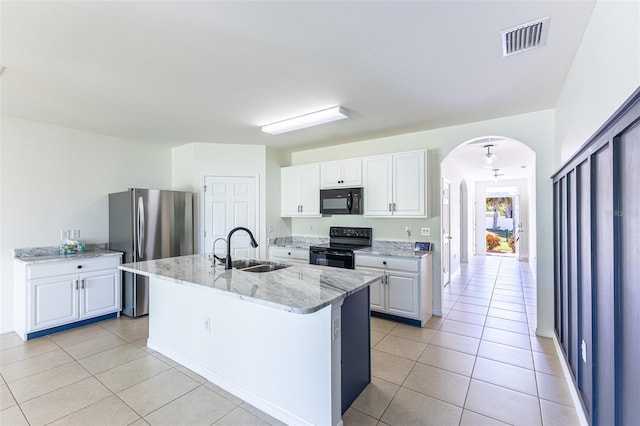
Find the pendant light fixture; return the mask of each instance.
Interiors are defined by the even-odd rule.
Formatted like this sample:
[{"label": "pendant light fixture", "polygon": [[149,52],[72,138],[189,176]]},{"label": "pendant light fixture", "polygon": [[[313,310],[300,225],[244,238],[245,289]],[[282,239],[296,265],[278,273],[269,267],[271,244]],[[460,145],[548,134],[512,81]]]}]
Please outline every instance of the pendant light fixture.
[{"label": "pendant light fixture", "polygon": [[483,154],[483,161],[484,167],[490,168],[494,165],[496,160],[498,159],[497,155],[491,152],[491,148],[495,145],[491,144],[487,144],[482,147],[487,149],[487,153]]},{"label": "pendant light fixture", "polygon": [[496,182],[498,181],[499,176],[504,176],[504,174],[500,174],[498,173],[499,169],[493,169],[493,181]]}]

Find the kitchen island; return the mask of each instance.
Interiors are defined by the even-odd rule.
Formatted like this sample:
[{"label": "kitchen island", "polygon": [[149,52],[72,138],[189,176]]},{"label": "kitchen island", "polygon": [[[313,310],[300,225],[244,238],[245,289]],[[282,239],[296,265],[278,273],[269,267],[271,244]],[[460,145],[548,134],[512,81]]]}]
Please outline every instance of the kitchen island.
[{"label": "kitchen island", "polygon": [[[269,414],[288,424],[340,425],[342,413],[370,380],[369,286],[382,279],[382,274],[310,265],[295,265],[270,272],[256,273],[240,270],[225,270],[223,266],[212,267],[207,255],[194,255],[121,265],[122,270],[148,276],[150,280],[150,306],[148,347],[163,354]],[[352,394],[345,400],[342,393]]]}]

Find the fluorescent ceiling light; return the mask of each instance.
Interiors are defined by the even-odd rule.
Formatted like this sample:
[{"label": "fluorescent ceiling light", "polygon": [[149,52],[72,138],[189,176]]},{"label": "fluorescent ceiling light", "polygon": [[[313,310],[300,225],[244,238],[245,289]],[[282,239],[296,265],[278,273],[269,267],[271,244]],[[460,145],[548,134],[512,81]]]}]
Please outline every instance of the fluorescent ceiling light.
[{"label": "fluorescent ceiling light", "polygon": [[263,132],[275,135],[322,124],[347,118],[349,117],[349,112],[344,108],[340,106],[330,108],[307,114],[267,125],[262,127]]}]

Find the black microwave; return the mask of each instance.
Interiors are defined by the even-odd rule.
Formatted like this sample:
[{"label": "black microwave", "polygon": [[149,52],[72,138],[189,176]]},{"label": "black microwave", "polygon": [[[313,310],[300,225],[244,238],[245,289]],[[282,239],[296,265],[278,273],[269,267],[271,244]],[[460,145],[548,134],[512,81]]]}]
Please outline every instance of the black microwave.
[{"label": "black microwave", "polygon": [[320,190],[320,210],[321,214],[331,215],[336,214],[363,214],[362,197],[362,188],[341,188],[339,189],[334,189]]}]

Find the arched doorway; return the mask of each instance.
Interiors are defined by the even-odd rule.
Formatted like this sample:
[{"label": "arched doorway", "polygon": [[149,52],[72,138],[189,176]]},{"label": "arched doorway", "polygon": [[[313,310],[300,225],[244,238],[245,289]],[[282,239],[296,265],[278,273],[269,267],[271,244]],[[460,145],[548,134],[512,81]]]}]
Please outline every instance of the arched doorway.
[{"label": "arched doorway", "polygon": [[[518,260],[526,261],[530,253],[536,252],[535,230],[535,185],[536,153],[521,141],[501,136],[483,136],[462,143],[452,150],[441,162],[442,181],[450,182],[449,204],[451,208],[450,215],[450,258],[441,258],[441,274],[445,265],[449,265],[449,272],[453,277],[460,269],[460,265],[470,261],[473,256],[482,256],[487,254],[487,198],[496,195],[496,188],[507,188],[509,201],[509,207],[498,206],[498,216],[494,227],[493,218],[488,225],[504,237],[507,251],[513,244]],[[513,205],[515,201],[517,209]]]}]

